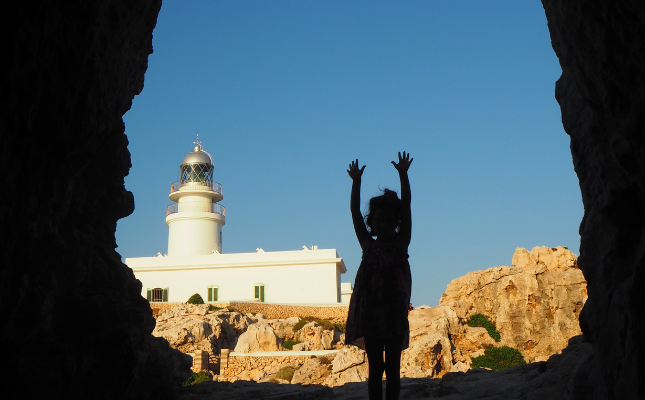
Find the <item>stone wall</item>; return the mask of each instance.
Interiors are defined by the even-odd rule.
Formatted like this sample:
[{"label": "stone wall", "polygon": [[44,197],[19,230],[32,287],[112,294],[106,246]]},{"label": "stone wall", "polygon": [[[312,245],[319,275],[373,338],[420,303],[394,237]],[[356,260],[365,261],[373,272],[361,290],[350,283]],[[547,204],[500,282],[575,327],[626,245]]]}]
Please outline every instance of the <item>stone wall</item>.
[{"label": "stone wall", "polygon": [[228,379],[238,376],[244,372],[250,373],[252,375],[260,371],[268,372],[282,366],[292,365],[296,370],[303,365],[308,359],[317,358],[317,355],[305,355],[265,356],[238,356],[229,354],[227,368],[220,368],[220,376],[224,377]]},{"label": "stone wall", "polygon": [[[244,314],[250,313],[255,314],[259,313],[264,315],[269,319],[285,319],[291,317],[301,317],[312,316],[317,318],[336,322],[345,323],[347,318],[348,304],[337,305],[308,306],[300,305],[286,305],[255,302],[217,302],[215,303],[207,303],[218,307],[227,308],[237,311]],[[172,309],[175,305],[184,303],[150,303],[150,306],[153,310],[155,316],[162,310]]]}]

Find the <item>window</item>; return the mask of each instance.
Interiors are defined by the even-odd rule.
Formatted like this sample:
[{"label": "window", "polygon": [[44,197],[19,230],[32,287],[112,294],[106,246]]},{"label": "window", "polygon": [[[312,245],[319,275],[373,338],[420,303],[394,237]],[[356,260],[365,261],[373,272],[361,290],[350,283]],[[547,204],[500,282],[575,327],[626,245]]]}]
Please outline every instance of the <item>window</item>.
[{"label": "window", "polygon": [[210,302],[214,302],[219,301],[219,290],[218,286],[209,286],[208,289],[208,301]]},{"label": "window", "polygon": [[254,289],[254,297],[255,299],[259,299],[260,303],[265,301],[265,285],[263,284],[255,284]]},{"label": "window", "polygon": [[192,182],[198,182],[207,183],[212,182],[213,171],[211,165],[197,163],[199,164],[188,164],[180,166],[180,180],[181,184]]},{"label": "window", "polygon": [[151,289],[147,289],[147,300],[151,302],[168,302],[168,288],[155,288]]}]

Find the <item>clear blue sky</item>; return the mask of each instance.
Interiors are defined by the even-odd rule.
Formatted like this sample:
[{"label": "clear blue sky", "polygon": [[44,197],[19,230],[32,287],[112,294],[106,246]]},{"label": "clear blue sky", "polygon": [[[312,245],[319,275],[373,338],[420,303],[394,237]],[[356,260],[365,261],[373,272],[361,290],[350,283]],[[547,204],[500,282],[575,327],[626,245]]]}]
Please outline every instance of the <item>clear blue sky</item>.
[{"label": "clear blue sky", "polygon": [[578,255],[579,243],[578,228],[583,212],[579,188],[553,88],[562,71],[553,51],[540,1],[408,1],[404,2],[344,1],[164,1],[159,17],[143,91],[124,118],[133,166],[124,184],[135,195],[135,213],[119,222],[116,234],[120,254],[125,258],[167,253],[165,214],[170,184],[178,179],[179,163],[192,146],[196,132],[215,161],[215,180],[223,185],[227,218],[223,233],[223,252],[300,250],[303,245],[337,249],[349,269],[341,281],[353,283],[361,255],[349,212],[350,179],[345,170],[353,158],[366,165],[362,194],[363,204],[383,188],[399,189],[398,175],[390,163],[400,150],[409,151],[415,159],[411,167],[413,234],[409,251],[413,277],[412,304],[436,305],[448,282],[470,271],[510,264],[515,247],[567,246]]}]

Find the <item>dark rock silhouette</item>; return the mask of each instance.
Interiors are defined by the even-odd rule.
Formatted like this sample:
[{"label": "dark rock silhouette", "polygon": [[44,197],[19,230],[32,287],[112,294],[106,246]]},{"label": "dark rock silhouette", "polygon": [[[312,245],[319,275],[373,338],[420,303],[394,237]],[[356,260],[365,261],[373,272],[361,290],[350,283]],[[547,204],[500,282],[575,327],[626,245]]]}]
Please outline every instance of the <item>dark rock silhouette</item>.
[{"label": "dark rock silhouette", "polygon": [[[72,0],[64,2],[13,2],[11,11],[1,14],[6,72],[0,78],[0,89],[6,104],[0,111],[2,191],[0,198],[0,299],[6,311],[0,330],[5,366],[14,373],[1,375],[5,394],[13,389],[23,398],[159,398],[172,395],[173,377],[171,365],[182,364],[164,345],[151,339],[154,322],[148,305],[140,295],[140,284],[115,252],[115,221],[133,212],[133,196],[122,185],[130,165],[122,116],[130,107],[133,96],[141,91],[160,0]],[[645,283],[645,62],[645,3],[639,0],[543,0],[554,49],[564,71],[555,88],[564,126],[571,139],[571,148],[584,204],[579,265],[588,283],[589,297],[581,316],[582,329],[594,352],[572,375],[554,373],[560,380],[560,398],[591,399],[636,399],[645,397],[645,348],[639,340],[645,336],[644,299],[641,293]],[[441,386],[449,393],[452,381]]]},{"label": "dark rock silhouette", "polygon": [[[133,97],[142,90],[148,55],[152,52],[152,33],[161,4],[160,0],[73,0],[62,2],[15,2],[2,15],[4,73],[0,79],[1,90],[5,103],[0,112],[2,183],[0,226],[2,237],[0,244],[0,302],[5,308],[1,331],[6,372],[2,374],[3,394],[14,389],[23,398],[157,398],[166,393],[172,382],[169,358],[163,343],[153,342],[151,334],[155,324],[149,305],[140,295],[140,283],[120,260],[114,237],[117,220],[130,214],[134,208],[133,195],[124,188],[123,180],[131,166],[122,116],[131,106]],[[151,346],[161,351],[150,352]]]},{"label": "dark rock silhouette", "polygon": [[581,369],[577,379],[575,398],[641,399],[645,397],[645,346],[641,343],[645,333],[645,299],[642,294],[645,282],[645,120],[645,3],[638,0],[612,1],[588,1],[543,0],[553,47],[564,72],[556,84],[556,98],[561,107],[564,128],[571,138],[571,148],[575,170],[578,176],[585,212],[580,228],[581,241],[579,265],[587,281],[589,298],[580,316],[582,331],[597,353],[594,362]]}]

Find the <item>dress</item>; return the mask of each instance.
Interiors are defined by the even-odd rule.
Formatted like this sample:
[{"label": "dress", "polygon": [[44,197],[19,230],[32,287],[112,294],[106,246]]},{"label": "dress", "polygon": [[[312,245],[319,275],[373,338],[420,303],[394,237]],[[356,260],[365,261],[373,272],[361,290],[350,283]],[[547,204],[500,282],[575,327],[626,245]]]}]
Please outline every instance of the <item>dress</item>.
[{"label": "dress", "polygon": [[361,263],[356,276],[353,292],[350,302],[346,327],[345,343],[350,343],[359,338],[366,337],[389,338],[395,336],[404,336],[402,351],[407,348],[409,344],[408,306],[410,302],[411,288],[411,274],[408,259],[408,255],[395,245],[390,243],[378,243],[373,240],[364,247]]}]

